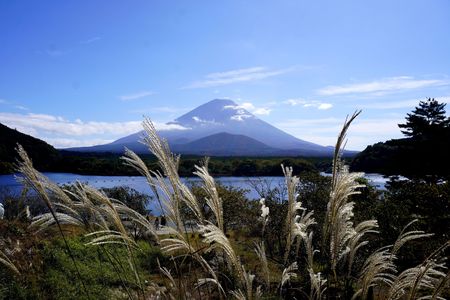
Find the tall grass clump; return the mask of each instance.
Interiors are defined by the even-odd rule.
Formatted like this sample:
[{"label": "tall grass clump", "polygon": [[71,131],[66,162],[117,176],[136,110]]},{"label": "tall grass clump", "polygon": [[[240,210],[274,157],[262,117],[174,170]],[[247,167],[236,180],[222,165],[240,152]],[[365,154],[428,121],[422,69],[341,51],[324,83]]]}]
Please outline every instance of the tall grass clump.
[{"label": "tall grass clump", "polygon": [[[31,161],[19,145],[18,150],[21,160],[18,166],[22,182],[34,189],[48,208],[48,212],[34,217],[30,225],[31,229],[40,232],[56,227],[70,255],[74,268],[78,270],[80,262],[71,254],[72,250],[66,238],[67,228],[76,228],[81,232],[85,247],[103,252],[107,257],[121,281],[122,298],[137,299],[375,299],[443,299],[448,292],[449,276],[446,258],[449,242],[431,254],[419,265],[400,271],[396,264],[398,254],[406,243],[431,236],[420,230],[410,230],[415,221],[406,225],[394,243],[376,248],[372,242],[378,233],[378,222],[373,219],[356,223],[354,219],[354,196],[365,186],[357,182],[363,173],[352,173],[341,158],[350,124],[360,115],[358,110],[345,121],[336,143],[332,168],[331,186],[327,198],[326,212],[316,212],[307,209],[301,196],[301,177],[295,175],[292,167],[281,165],[285,180],[285,191],[279,194],[285,197],[277,205],[277,210],[284,212],[279,223],[269,199],[261,199],[259,203],[255,202],[256,216],[260,214],[255,236],[246,231],[246,242],[225,232],[224,202],[219,192],[218,186],[208,169],[208,158],[195,165],[194,175],[199,177],[204,199],[199,199],[190,187],[181,180],[178,173],[179,157],[171,152],[167,142],[159,136],[152,122],[148,118],[143,121],[144,134],[142,141],[157,158],[160,170],[150,170],[140,157],[127,148],[122,159],[125,164],[137,170],[146,180],[153,192],[168,223],[163,232],[158,232],[150,220],[118,200],[110,198],[103,192],[79,182],[71,189],[62,189],[33,168]],[[158,249],[165,255],[153,270],[142,270],[139,261],[150,246]],[[0,262],[17,277],[21,276],[20,268],[5,249],[0,249]],[[274,241],[266,232],[278,223],[282,224],[277,230],[279,252],[271,251]],[[110,246],[120,247],[125,257],[118,257]],[[138,228],[146,234],[140,237],[132,234],[131,228]],[[83,284],[85,297],[89,297],[89,286]],[[77,271],[80,282],[86,279]],[[132,279],[124,278],[125,274],[133,274]],[[319,218],[319,213],[324,213],[324,218]]]}]

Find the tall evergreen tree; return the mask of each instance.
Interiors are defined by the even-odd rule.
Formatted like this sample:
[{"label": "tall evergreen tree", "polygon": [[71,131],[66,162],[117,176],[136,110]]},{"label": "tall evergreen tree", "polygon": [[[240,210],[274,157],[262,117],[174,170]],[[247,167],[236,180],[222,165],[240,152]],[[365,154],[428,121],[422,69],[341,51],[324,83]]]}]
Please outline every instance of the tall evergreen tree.
[{"label": "tall evergreen tree", "polygon": [[415,108],[416,109],[407,115],[405,124],[399,124],[398,126],[403,129],[402,133],[409,137],[427,139],[435,137],[438,134],[442,134],[444,130],[450,128],[450,118],[446,117],[445,107],[446,103],[440,103],[433,98],[429,98],[425,101],[420,101],[419,106]]}]

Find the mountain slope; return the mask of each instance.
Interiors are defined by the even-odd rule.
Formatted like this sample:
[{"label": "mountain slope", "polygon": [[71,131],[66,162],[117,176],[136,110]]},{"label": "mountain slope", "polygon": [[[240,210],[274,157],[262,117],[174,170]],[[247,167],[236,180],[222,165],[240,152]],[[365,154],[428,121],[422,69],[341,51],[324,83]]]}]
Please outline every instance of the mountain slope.
[{"label": "mountain slope", "polygon": [[208,155],[211,156],[243,156],[266,155],[270,155],[280,150],[268,146],[256,140],[243,135],[235,135],[223,132],[223,133],[214,134],[194,141],[186,144],[178,145],[173,145],[173,151],[184,154]]},{"label": "mountain slope", "polygon": [[[256,151],[256,147],[252,150],[253,156],[275,154],[280,152],[290,156],[295,155],[332,156],[333,149],[329,147],[325,147],[299,139],[259,119],[248,111],[241,107],[231,100],[223,99],[215,99],[198,107],[166,124],[175,126],[173,130],[159,130],[158,133],[168,141],[173,150],[177,149],[187,151],[188,144],[201,139],[213,135],[221,133],[244,136],[259,142],[265,146],[273,149],[269,150],[261,145],[260,152]],[[124,147],[130,148],[137,152],[144,153],[149,152],[146,148],[138,142],[143,133],[142,131],[119,139],[109,144],[95,146],[91,147],[75,148],[69,149],[73,151],[94,152],[123,152]],[[238,154],[236,150],[230,145],[224,145],[222,148],[223,152],[234,153]],[[200,149],[196,148],[199,152],[189,151],[191,154],[200,154],[204,152]],[[198,143],[207,146],[204,142]],[[193,143],[191,146],[198,145]],[[237,149],[246,150],[238,147]],[[227,151],[224,150],[228,147]]]},{"label": "mountain slope", "polygon": [[54,163],[58,159],[59,153],[55,148],[43,141],[10,128],[0,123],[0,173],[10,173],[13,169],[13,165],[18,157],[16,150],[17,144],[21,144],[27,152],[32,160],[35,167],[39,169],[46,169]]}]

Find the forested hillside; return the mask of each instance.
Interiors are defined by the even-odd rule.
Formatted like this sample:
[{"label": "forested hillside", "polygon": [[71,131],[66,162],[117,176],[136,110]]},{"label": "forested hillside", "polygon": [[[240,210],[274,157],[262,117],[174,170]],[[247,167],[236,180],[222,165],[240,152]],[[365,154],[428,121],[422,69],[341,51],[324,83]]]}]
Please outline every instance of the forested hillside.
[{"label": "forested hillside", "polygon": [[29,154],[37,168],[47,170],[58,160],[59,156],[58,150],[41,140],[22,133],[14,129],[12,129],[0,123],[0,174],[11,173],[14,169],[13,165],[17,157],[16,147],[19,142]]},{"label": "forested hillside", "polygon": [[446,115],[445,108],[445,104],[429,98],[425,101],[421,101],[418,106],[412,112],[407,114],[406,119],[406,123],[398,125],[406,137],[402,139],[394,139],[386,142],[382,142],[369,146],[355,157],[351,165],[353,171],[360,171],[381,173],[387,175],[402,175],[414,179],[425,179],[428,181],[435,181],[441,179],[449,179],[450,170],[450,120]]}]

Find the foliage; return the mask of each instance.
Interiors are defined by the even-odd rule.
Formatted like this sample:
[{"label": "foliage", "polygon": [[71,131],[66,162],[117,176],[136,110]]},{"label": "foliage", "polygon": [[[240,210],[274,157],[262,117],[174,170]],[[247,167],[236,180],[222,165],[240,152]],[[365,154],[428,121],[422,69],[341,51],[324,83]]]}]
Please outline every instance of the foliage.
[{"label": "foliage", "polygon": [[407,114],[406,123],[399,124],[407,138],[391,140],[383,143],[380,142],[368,147],[354,158],[351,165],[353,170],[360,171],[381,173],[387,175],[402,175],[412,179],[416,179],[425,180],[429,182],[437,182],[442,179],[447,180],[449,179],[450,158],[448,154],[450,151],[450,119],[445,116],[445,104],[439,102],[433,99],[429,99],[426,101],[421,101],[412,113]]},{"label": "foliage", "polygon": [[47,169],[57,161],[59,157],[59,154],[57,150],[43,141],[22,133],[14,129],[12,129],[0,123],[0,174],[12,173],[14,169],[13,165],[17,158],[17,153],[15,149],[18,143],[22,145],[28,152],[36,167],[40,169]]},{"label": "foliage", "polygon": [[399,127],[405,129],[401,132],[409,137],[416,139],[430,139],[443,136],[444,131],[450,126],[450,118],[446,117],[445,112],[446,103],[440,103],[434,99],[429,98],[425,101],[420,101],[419,106],[415,108],[413,112],[407,114],[406,120],[406,124],[399,124]]},{"label": "foliage", "polygon": [[[167,217],[169,225],[156,232],[151,222],[137,211],[91,187],[77,183],[72,190],[62,189],[35,170],[23,149],[19,147],[19,153],[22,159],[19,168],[23,175],[22,182],[36,191],[50,211],[35,217],[29,226],[18,235],[25,238],[32,233],[39,234],[60,235],[48,249],[45,242],[41,252],[45,274],[33,273],[46,281],[37,284],[45,296],[64,298],[67,290],[82,298],[96,298],[106,296],[114,298],[221,299],[234,297],[238,299],[284,298],[309,299],[337,298],[370,299],[376,290],[387,299],[440,299],[446,296],[448,277],[447,252],[450,242],[446,242],[436,250],[428,253],[416,265],[397,263],[403,254],[401,249],[431,235],[414,226],[420,223],[425,213],[416,211],[411,206],[411,215],[419,220],[394,227],[399,236],[380,248],[369,244],[380,229],[377,220],[364,218],[382,211],[383,204],[373,204],[378,194],[370,189],[364,190],[361,174],[351,173],[341,159],[341,155],[347,129],[360,112],[356,112],[345,122],[336,144],[331,179],[302,174],[308,181],[302,182],[292,167],[281,165],[286,183],[273,190],[263,185],[258,187],[260,192],[266,192],[267,198],[251,204],[243,198],[240,190],[221,189],[209,172],[207,159],[194,168],[202,183],[192,189],[179,178],[180,158],[171,152],[166,142],[159,138],[153,125],[148,119],[144,121],[145,143],[158,160],[158,170],[149,169],[143,160],[132,151],[126,150],[123,161],[145,177],[163,205],[163,214]],[[29,260],[16,258],[15,253],[29,253],[16,250],[20,241],[2,238],[1,264],[10,270],[6,290],[8,294],[30,284],[23,272]],[[237,228],[233,226],[253,228],[245,237],[246,243],[236,237]],[[367,197],[368,212],[354,203],[361,196]],[[149,234],[143,238],[133,235],[131,228],[139,228]],[[399,208],[394,196],[387,193],[386,202]],[[395,217],[387,214],[389,219],[381,220],[388,226]],[[402,197],[410,192],[407,187],[399,190]],[[445,187],[435,195],[439,198],[449,189]],[[447,203],[445,199],[435,204],[440,208]],[[186,228],[187,222],[194,224],[192,232]],[[109,261],[113,269],[102,269]],[[242,217],[249,219],[253,225],[243,222]],[[257,219],[257,208],[261,208],[261,217]],[[225,233],[227,226],[234,229]],[[318,209],[317,214],[308,208]],[[255,267],[256,260],[262,268]],[[76,289],[68,287],[69,281]],[[152,248],[155,243],[160,251]]]}]

